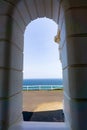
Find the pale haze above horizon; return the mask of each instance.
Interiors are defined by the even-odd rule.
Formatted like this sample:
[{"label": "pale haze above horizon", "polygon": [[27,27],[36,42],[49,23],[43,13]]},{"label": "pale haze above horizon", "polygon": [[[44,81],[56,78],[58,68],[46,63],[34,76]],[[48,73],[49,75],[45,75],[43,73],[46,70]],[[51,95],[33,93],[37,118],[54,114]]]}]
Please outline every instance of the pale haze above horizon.
[{"label": "pale haze above horizon", "polygon": [[53,20],[46,18],[38,18],[30,23],[26,28],[24,35],[24,62],[23,73],[23,77],[24,79],[28,79],[45,78],[62,78],[62,70],[61,63],[59,59],[59,52],[58,48],[59,46],[58,44],[54,42],[54,38],[57,33],[58,26],[57,25]]}]

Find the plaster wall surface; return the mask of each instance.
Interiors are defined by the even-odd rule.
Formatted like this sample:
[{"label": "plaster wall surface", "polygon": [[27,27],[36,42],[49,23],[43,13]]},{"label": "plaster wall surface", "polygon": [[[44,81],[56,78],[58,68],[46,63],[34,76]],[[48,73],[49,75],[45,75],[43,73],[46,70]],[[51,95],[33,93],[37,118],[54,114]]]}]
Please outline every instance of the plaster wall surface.
[{"label": "plaster wall surface", "polygon": [[34,128],[32,122],[29,127],[28,124],[20,121],[22,121],[22,95],[21,91],[22,87],[22,80],[23,58],[23,41],[24,37],[23,37],[26,26],[33,20],[40,17],[45,17],[53,19],[59,26],[60,34],[60,41],[59,45],[60,55],[60,59],[62,63],[63,74],[64,92],[64,110],[67,124],[70,130],[83,130],[81,129],[87,130],[87,117],[84,115],[87,115],[87,94],[86,96],[87,88],[87,82],[86,78],[87,64],[86,50],[87,46],[87,16],[86,18],[87,10],[87,0],[1,0],[0,3],[0,114],[0,130],[13,130],[13,127],[21,130],[21,129],[25,130],[30,129],[51,129],[51,125],[53,129],[66,129],[65,124],[61,125],[62,124],[57,124],[53,125],[36,123]]},{"label": "plaster wall surface", "polygon": [[[69,0],[65,1],[63,0],[61,4],[62,7],[60,11],[60,20],[59,20],[61,24],[60,23],[61,34],[60,48],[60,58],[62,62],[63,74],[64,93],[64,106],[65,118],[70,130],[82,130],[82,129],[86,130],[87,128],[87,123],[86,125],[87,119],[85,115],[87,114],[86,108],[87,110],[87,84],[86,72],[87,66],[87,61],[86,57],[87,53],[86,48],[87,50],[87,38],[86,40],[87,34],[87,20],[86,16],[87,12],[87,2],[78,0],[80,1]],[[64,14],[63,16],[63,12],[64,10]]]}]

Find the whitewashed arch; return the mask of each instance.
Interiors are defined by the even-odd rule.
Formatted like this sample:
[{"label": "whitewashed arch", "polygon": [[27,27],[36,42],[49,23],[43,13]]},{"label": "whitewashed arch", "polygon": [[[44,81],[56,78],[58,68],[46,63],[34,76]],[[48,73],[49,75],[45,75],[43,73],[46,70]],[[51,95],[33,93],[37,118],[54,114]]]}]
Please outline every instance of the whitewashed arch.
[{"label": "whitewashed arch", "polygon": [[[50,0],[1,0],[0,3],[0,114],[0,129],[5,130],[9,129],[10,130],[14,130],[10,127],[13,125],[17,126],[16,125],[22,121],[22,85],[22,79],[23,57],[23,47],[24,31],[27,25],[30,22],[35,19],[39,17],[45,17],[53,19],[59,26],[60,42],[60,56],[62,63],[63,72],[64,86],[64,106],[65,118],[68,123],[69,127],[69,129],[73,130],[83,130],[81,129],[87,130],[87,117],[85,116],[87,113],[87,83],[86,79],[87,75],[86,70],[87,72],[87,57],[84,56],[87,54],[86,47],[87,49],[87,18],[85,17],[87,13],[87,4],[86,0]],[[84,83],[84,87],[82,87],[83,85]]]}]

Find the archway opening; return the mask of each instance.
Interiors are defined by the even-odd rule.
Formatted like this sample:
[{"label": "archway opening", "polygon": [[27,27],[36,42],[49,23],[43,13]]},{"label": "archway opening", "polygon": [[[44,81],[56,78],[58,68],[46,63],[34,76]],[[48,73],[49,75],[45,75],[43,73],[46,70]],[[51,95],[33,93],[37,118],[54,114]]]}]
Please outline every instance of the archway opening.
[{"label": "archway opening", "polygon": [[[23,80],[23,111],[26,112],[22,114],[25,116],[24,119],[29,121],[54,121],[52,122],[58,121],[57,115],[58,115],[59,110],[61,110],[63,107],[62,103],[63,97],[62,75],[62,69],[61,64],[59,60],[58,46],[54,41],[54,36],[56,35],[58,26],[57,25],[55,22],[50,19],[46,18],[40,18],[31,22],[27,27],[25,31],[24,40],[24,71]],[[51,118],[48,116],[51,115]],[[62,119],[59,120],[63,121]],[[61,112],[62,115],[62,111],[59,112]]]}]

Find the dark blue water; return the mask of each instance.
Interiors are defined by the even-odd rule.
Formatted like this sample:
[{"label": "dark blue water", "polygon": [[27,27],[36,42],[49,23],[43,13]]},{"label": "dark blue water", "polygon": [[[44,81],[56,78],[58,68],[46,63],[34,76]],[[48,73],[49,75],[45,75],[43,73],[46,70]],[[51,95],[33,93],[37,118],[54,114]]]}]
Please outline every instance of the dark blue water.
[{"label": "dark blue water", "polygon": [[62,85],[63,84],[63,80],[61,79],[24,79],[23,81],[23,85]]},{"label": "dark blue water", "polygon": [[23,90],[48,90],[59,89],[63,88],[63,80],[61,79],[24,79],[23,82]]}]

